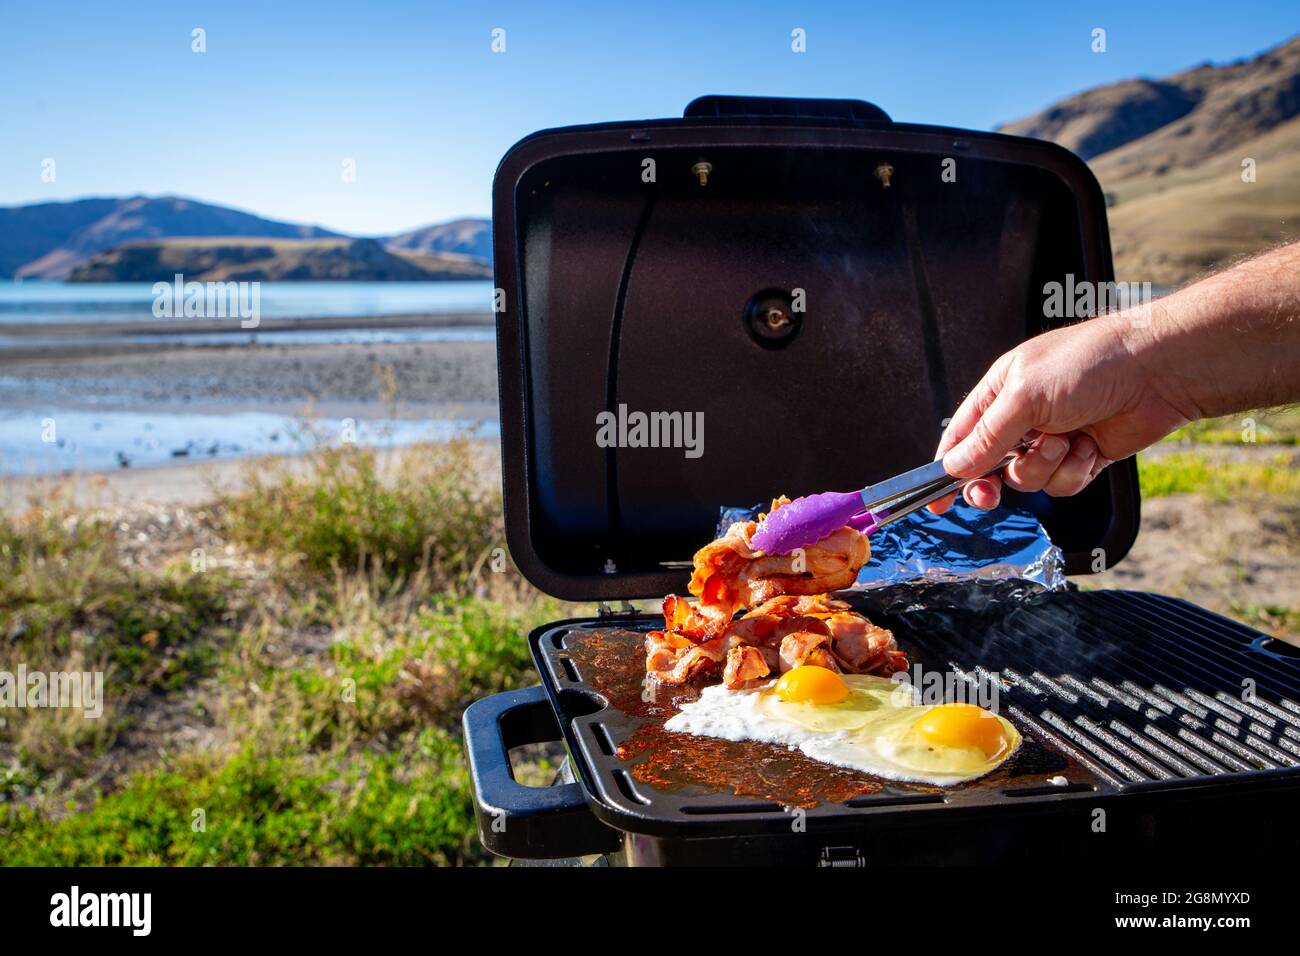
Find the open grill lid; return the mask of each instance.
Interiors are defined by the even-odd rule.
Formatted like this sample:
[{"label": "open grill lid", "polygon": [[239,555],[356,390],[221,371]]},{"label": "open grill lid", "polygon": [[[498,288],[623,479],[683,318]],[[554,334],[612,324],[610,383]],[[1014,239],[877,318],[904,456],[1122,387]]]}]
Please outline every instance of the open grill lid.
[{"label": "open grill lid", "polygon": [[[713,536],[720,506],[753,505],[775,495],[851,489],[929,460],[948,417],[994,359],[1017,342],[1070,319],[1046,318],[1044,285],[1113,280],[1103,193],[1083,161],[1053,143],[898,122],[864,102],[703,97],[680,119],[612,123],[541,131],[522,140],[505,155],[494,178],[493,209],[503,474],[507,538],[513,558],[528,580],[552,595],[572,600],[650,597],[684,589],[692,553]],[[1038,515],[1075,574],[1112,566],[1130,549],[1138,527],[1137,467],[1131,460],[1114,466],[1074,498],[1008,494]]]}]

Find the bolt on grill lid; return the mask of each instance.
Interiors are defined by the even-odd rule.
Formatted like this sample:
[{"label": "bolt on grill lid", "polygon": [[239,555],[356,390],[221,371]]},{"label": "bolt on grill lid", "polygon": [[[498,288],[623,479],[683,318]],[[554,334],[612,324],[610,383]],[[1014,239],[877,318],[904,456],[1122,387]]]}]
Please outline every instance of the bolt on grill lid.
[{"label": "bolt on grill lid", "polygon": [[[552,129],[528,136],[505,154],[494,181],[493,208],[503,473],[508,543],[517,565],[536,586],[566,600],[650,597],[685,588],[684,562],[712,535],[720,507],[861,485],[929,460],[947,418],[997,355],[1033,334],[1075,319],[1046,315],[1044,287],[1113,280],[1103,194],[1083,161],[1054,144],[995,134],[895,123],[878,107],[859,101],[702,97],[681,118]],[[1038,514],[1075,574],[1112,566],[1129,550],[1139,524],[1136,468],[1132,461],[1113,466],[1079,497],[1009,496]]]}]

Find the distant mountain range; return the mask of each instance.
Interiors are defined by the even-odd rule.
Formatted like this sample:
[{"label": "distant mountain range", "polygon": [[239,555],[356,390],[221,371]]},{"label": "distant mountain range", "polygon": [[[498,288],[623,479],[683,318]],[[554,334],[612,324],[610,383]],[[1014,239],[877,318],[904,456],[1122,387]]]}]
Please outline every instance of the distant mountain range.
[{"label": "distant mountain range", "polygon": [[[1062,101],[1041,112],[1003,127],[1004,132],[1056,141],[1087,160],[1106,190],[1117,277],[1174,286],[1205,270],[1300,236],[1300,40],[1299,36],[1256,57],[1223,66],[1204,65],[1160,79],[1136,79],[1094,88]],[[1253,181],[1243,181],[1243,171],[1253,171]]]},{"label": "distant mountain range", "polygon": [[332,280],[371,281],[417,281],[491,278],[491,268],[480,260],[454,253],[415,253],[390,250],[375,239],[328,238],[322,239],[274,239],[229,237],[221,238],[182,238],[128,242],[96,255],[75,268],[68,278],[73,282],[156,281],[180,274],[197,281],[313,281]]},{"label": "distant mountain range", "polygon": [[490,221],[469,218],[432,226],[393,237],[353,238],[317,227],[278,222],[233,209],[173,196],[132,198],[98,198],[0,208],[0,277],[67,279],[74,281],[150,281],[168,279],[178,271],[193,279],[370,280],[430,280],[484,278],[491,276]]},{"label": "distant mountain range", "polygon": [[[1133,79],[1087,90],[1001,128],[1005,132],[1051,140],[1070,148],[1089,162],[1106,191],[1117,277],[1173,285],[1233,259],[1300,236],[1300,36],[1253,58],[1222,66],[1204,65],[1160,79]],[[169,279],[177,270],[192,278],[291,279],[477,279],[491,275],[491,228],[488,219],[460,219],[388,237],[356,238],[172,196],[133,196],[0,208],[0,276],[105,281]]]}]

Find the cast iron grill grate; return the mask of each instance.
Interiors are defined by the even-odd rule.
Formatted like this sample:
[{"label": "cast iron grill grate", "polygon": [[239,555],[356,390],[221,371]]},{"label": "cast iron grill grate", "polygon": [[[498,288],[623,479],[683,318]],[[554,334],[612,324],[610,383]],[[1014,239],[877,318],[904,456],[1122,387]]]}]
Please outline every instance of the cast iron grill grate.
[{"label": "cast iron grill grate", "polygon": [[1010,717],[1060,748],[1115,788],[1136,783],[1300,766],[1300,705],[1294,699],[1300,686],[1300,665],[1289,653],[1267,650],[1269,639],[1179,600],[1134,592],[1094,592],[1029,603],[974,636],[955,626],[935,631],[914,620],[909,641],[914,654],[953,671],[971,684],[999,678],[1001,703]]}]

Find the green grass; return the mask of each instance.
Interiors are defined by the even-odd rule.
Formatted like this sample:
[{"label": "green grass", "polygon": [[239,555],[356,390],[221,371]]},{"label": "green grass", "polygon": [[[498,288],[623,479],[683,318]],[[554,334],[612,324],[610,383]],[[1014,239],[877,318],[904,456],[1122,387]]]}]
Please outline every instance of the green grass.
[{"label": "green grass", "polygon": [[227,598],[232,592],[231,582],[219,571],[195,573],[187,561],[150,570],[126,565],[120,559],[112,528],[104,521],[81,521],[62,508],[37,509],[18,521],[0,520],[0,618],[10,654],[17,653],[30,664],[52,661],[75,651],[112,669],[108,678],[159,689],[174,689],[212,669],[214,649],[204,638],[231,618]]},{"label": "green grass", "polygon": [[1277,636],[1287,635],[1300,632],[1300,609],[1286,607],[1275,605],[1233,604],[1230,609],[1231,616],[1253,628]]},{"label": "green grass", "polygon": [[[526,618],[498,603],[461,598],[421,610],[391,634],[376,625],[332,646],[326,654],[283,671],[264,662],[240,663],[232,651],[222,676],[233,697],[217,708],[222,722],[241,743],[239,752],[222,763],[191,758],[176,769],[137,772],[118,792],[101,795],[87,809],[69,814],[0,806],[0,863],[15,865],[78,864],[462,864],[487,858],[477,844],[458,731],[459,714],[472,697],[532,681],[524,630],[550,612],[538,607]],[[204,809],[208,828],[203,834],[191,832],[192,810]]]},{"label": "green grass", "polygon": [[1164,438],[1163,443],[1186,445],[1227,445],[1294,446],[1300,443],[1300,408],[1286,408],[1260,411],[1195,421],[1177,430]]},{"label": "green grass", "polygon": [[1283,453],[1266,462],[1215,461],[1203,454],[1188,452],[1152,457],[1144,455],[1139,466],[1141,494],[1146,498],[1188,493],[1202,494],[1217,500],[1225,500],[1244,495],[1273,495],[1294,498],[1300,495],[1300,471],[1291,464],[1289,456]]},{"label": "green grass", "polygon": [[527,630],[558,614],[553,603],[539,600],[535,606],[508,608],[498,602],[458,597],[388,621],[369,621],[329,647],[326,654],[301,659],[289,668],[260,656],[232,661],[223,681],[228,687],[245,689],[230,698],[226,716],[268,751],[316,750],[357,744],[374,745],[429,725],[455,730],[464,707],[475,698],[536,681],[526,643]]},{"label": "green grass", "polygon": [[120,791],[101,797],[89,810],[54,820],[26,807],[0,806],[0,863],[15,866],[88,865],[144,865],[459,864],[480,860],[484,854],[474,844],[469,789],[460,744],[451,734],[436,728],[424,728],[378,754],[266,756],[248,748],[220,764],[188,760],[181,768],[152,770],[138,774]]},{"label": "green grass", "polygon": [[188,560],[173,559],[150,568],[126,561],[115,529],[106,521],[81,517],[55,497],[15,518],[0,518],[0,667],[13,672],[22,664],[30,671],[102,672],[103,715],[89,720],[80,711],[66,708],[16,709],[0,712],[0,759],[11,750],[10,767],[0,775],[0,795],[36,790],[43,779],[76,780],[134,724],[133,708],[146,696],[179,692],[216,671],[221,646],[231,640],[242,599],[226,573],[220,571],[194,572]]},{"label": "green grass", "polygon": [[[97,722],[52,709],[0,716],[0,864],[462,864],[486,861],[476,837],[459,733],[459,713],[474,698],[535,681],[525,640],[527,629],[567,613],[490,557],[501,542],[500,497],[484,488],[468,444],[413,448],[396,462],[353,447],[319,450],[294,462],[257,465],[245,493],[224,498],[208,511],[210,533],[233,544],[235,563],[257,568],[236,578],[224,571],[191,572],[188,541],[178,540],[158,568],[140,568],[113,527],[56,508],[38,508],[21,520],[0,523],[0,649],[18,646],[29,664],[79,661],[89,654],[109,669],[129,706]],[[215,733],[215,742],[188,749],[154,733],[150,708],[166,704],[172,717]],[[203,810],[206,828],[194,829],[194,810]],[[127,729],[137,737],[128,749],[120,745]]]}]

